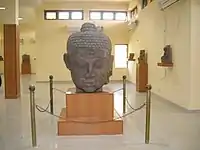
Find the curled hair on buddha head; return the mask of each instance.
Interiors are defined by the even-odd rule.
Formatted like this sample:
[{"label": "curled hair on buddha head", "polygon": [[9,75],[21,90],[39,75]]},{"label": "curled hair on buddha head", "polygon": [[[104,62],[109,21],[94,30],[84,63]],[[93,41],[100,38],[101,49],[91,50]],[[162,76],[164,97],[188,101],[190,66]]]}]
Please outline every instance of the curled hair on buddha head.
[{"label": "curled hair on buddha head", "polygon": [[97,31],[97,28],[95,24],[87,22],[88,23],[85,23],[82,25],[80,30],[82,31],[80,32],[91,31]]}]

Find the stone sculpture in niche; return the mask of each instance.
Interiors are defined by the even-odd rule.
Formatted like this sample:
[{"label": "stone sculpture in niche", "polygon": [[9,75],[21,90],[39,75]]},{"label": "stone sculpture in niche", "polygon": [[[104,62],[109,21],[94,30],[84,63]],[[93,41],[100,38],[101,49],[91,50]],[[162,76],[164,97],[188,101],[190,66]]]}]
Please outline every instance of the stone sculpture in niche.
[{"label": "stone sculpture in niche", "polygon": [[166,45],[163,50],[164,50],[164,53],[162,57],[161,58],[161,62],[164,64],[171,64],[172,62],[172,49],[170,45]]},{"label": "stone sculpture in niche", "polygon": [[112,71],[113,57],[111,54],[112,46],[111,41],[108,36],[106,36],[103,32],[98,30],[94,23],[84,23],[81,27],[80,32],[74,33],[68,38],[67,45],[67,53],[63,54],[63,58],[67,68],[70,70],[72,79],[76,87],[76,92],[89,92],[87,93],[96,92],[101,92],[102,90],[103,85],[107,84],[109,82],[109,78],[112,74]]}]

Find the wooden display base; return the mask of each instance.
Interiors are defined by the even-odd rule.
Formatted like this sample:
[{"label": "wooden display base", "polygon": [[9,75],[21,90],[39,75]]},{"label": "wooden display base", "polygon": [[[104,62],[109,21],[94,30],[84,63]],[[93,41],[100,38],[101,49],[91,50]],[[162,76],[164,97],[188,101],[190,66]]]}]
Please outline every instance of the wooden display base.
[{"label": "wooden display base", "polygon": [[[66,117],[66,110],[67,109],[63,108],[60,115],[63,117],[61,118],[67,118],[65,119],[59,119],[58,124],[58,134],[59,136],[70,135],[109,135],[122,134],[123,132],[123,121],[121,120],[114,120],[107,122],[101,122],[97,123],[98,121],[102,121],[96,118],[92,118],[87,117],[71,118]],[[74,122],[70,121],[73,120]],[[85,121],[87,123],[84,123]],[[81,123],[82,121],[83,123]]]},{"label": "wooden display base", "polygon": [[114,105],[113,94],[111,93],[101,92],[103,93],[93,93],[89,94],[85,93],[81,93],[67,94],[66,97],[66,108],[63,108],[60,115],[62,116],[62,118],[58,120],[58,135],[62,136],[65,135],[108,135],[123,134],[123,121],[121,120],[117,120],[113,119],[114,117]]},{"label": "wooden display base", "polygon": [[31,74],[31,64],[29,63],[22,63],[21,66],[21,74],[24,74],[22,75],[27,74]]},{"label": "wooden display base", "polygon": [[173,63],[157,63],[158,66],[163,67],[173,67]]},{"label": "wooden display base", "polygon": [[136,66],[136,91],[139,92],[146,92],[147,88],[146,90],[146,86],[148,83],[148,64],[146,63],[138,63]]}]

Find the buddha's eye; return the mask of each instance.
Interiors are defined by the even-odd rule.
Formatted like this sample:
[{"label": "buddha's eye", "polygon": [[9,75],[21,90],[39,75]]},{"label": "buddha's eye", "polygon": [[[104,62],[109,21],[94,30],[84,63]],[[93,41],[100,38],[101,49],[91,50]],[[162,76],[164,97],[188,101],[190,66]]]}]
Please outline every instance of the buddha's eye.
[{"label": "buddha's eye", "polygon": [[74,65],[78,67],[82,67],[86,65],[86,63],[82,61],[76,61],[75,60]]}]

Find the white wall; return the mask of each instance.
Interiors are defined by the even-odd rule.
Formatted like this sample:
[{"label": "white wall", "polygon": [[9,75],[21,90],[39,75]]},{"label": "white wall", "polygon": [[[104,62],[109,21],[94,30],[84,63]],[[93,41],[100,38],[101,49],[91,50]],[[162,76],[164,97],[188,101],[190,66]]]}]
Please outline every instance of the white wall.
[{"label": "white wall", "polygon": [[[36,54],[35,46],[36,44],[32,41],[35,40],[35,32],[32,30],[27,31],[23,31],[23,29],[20,29],[20,39],[24,39],[24,44],[20,44],[20,73],[21,71],[22,55],[25,54],[26,54],[30,55],[31,61],[31,69],[32,73],[36,73],[36,61],[34,59],[36,56],[35,52]],[[3,55],[4,55],[3,38],[3,26],[0,25],[0,55],[4,57]],[[0,61],[0,73],[4,73],[4,61]]]},{"label": "white wall", "polygon": [[[139,24],[135,30],[130,36],[129,47],[130,52],[135,52],[137,57],[139,54],[139,49],[146,49],[148,53],[149,77],[149,82],[153,87],[152,91],[157,94],[166,99],[183,107],[188,108],[190,104],[190,72],[191,68],[190,39],[190,0],[182,0],[169,8],[164,12],[160,10],[158,6],[157,1],[154,1],[150,4],[143,10],[139,13]],[[167,44],[171,44],[173,51],[173,60],[174,64],[173,68],[166,68],[158,67],[156,63],[160,62],[160,58],[163,53],[163,48]],[[135,83],[135,63],[131,63],[133,64],[129,64],[129,80]],[[166,30],[166,32],[163,31]]]},{"label": "white wall", "polygon": [[55,25],[50,21],[51,25],[41,25],[36,31],[37,49],[36,53],[37,57],[37,71],[36,73],[37,77],[37,81],[46,81],[48,80],[48,76],[52,74],[54,76],[54,80],[59,81],[63,81],[72,79],[71,78],[70,73],[68,69],[66,69],[63,59],[63,55],[66,51],[66,41],[68,37],[67,31],[63,28],[59,27]]},{"label": "white wall", "polygon": [[23,44],[20,44],[20,67],[21,69],[22,59],[22,55],[26,54],[30,55],[31,67],[31,73],[36,73],[36,60],[33,58],[36,58],[36,45],[35,36],[35,32],[31,31],[33,32],[30,31],[28,32],[21,32],[20,35],[20,39],[24,39],[24,40]]},{"label": "white wall", "polygon": [[199,42],[200,40],[200,0],[191,0],[191,59],[191,81],[191,90],[190,88],[191,94],[191,99],[189,108],[192,109],[200,109],[200,90],[199,92],[200,84],[200,46]]}]

